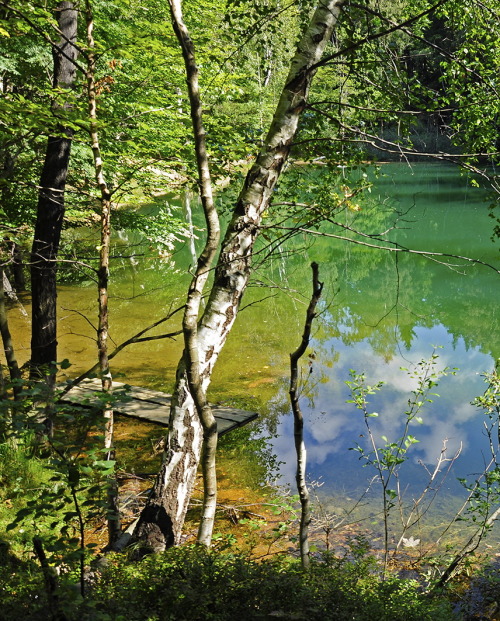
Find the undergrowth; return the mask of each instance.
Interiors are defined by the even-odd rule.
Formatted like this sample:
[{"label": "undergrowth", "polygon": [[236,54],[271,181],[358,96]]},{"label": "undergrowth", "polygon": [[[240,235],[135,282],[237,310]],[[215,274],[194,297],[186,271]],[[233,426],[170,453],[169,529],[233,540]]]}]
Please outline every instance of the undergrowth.
[{"label": "undergrowth", "polygon": [[[66,619],[82,621],[196,621],[253,620],[274,618],[320,620],[413,621],[450,621],[455,618],[451,604],[443,597],[429,597],[421,592],[417,582],[395,578],[382,580],[376,575],[373,557],[363,553],[342,559],[327,555],[314,561],[309,572],[304,573],[297,560],[286,557],[257,563],[242,555],[208,550],[197,546],[188,546],[169,550],[162,554],[148,557],[140,562],[132,562],[123,556],[110,557],[101,574],[93,576],[93,583],[84,601],[79,597],[70,576],[62,576],[60,602]],[[7,561],[0,570],[2,607],[0,619],[47,620],[47,604],[42,582],[30,562],[19,566]]]}]

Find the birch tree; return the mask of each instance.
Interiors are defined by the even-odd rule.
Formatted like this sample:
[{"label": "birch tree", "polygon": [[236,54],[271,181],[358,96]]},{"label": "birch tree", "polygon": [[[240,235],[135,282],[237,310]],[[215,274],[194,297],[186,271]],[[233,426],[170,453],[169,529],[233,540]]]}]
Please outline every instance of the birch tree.
[{"label": "birch tree", "polygon": [[[94,37],[94,18],[92,0],[85,0],[85,16],[87,47],[85,76],[89,123],[89,137],[93,158],[96,184],[99,188],[100,210],[100,230],[99,263],[97,273],[98,299],[98,322],[97,335],[98,365],[103,395],[106,396],[102,411],[104,422],[104,446],[106,460],[112,461],[116,458],[113,446],[114,424],[114,414],[112,400],[113,382],[108,350],[109,318],[109,295],[108,291],[110,270],[112,192],[107,181],[98,125],[98,86],[96,80],[96,45]],[[114,473],[107,478],[108,541],[111,547],[118,538],[120,533],[120,518],[118,502],[118,487]]]},{"label": "birch tree", "polygon": [[[223,241],[211,291],[202,316],[192,303],[194,290],[201,284],[200,274],[195,275],[188,296],[186,315],[197,310],[189,319],[189,327],[184,323],[186,349],[177,369],[176,384],[172,400],[168,434],[163,464],[134,533],[134,539],[152,551],[159,551],[180,542],[182,528],[195,480],[203,442],[208,446],[216,432],[216,426],[204,418],[207,391],[215,364],[237,316],[241,299],[249,280],[252,263],[252,254],[262,217],[269,205],[271,197],[289,155],[300,117],[306,105],[311,83],[318,63],[332,34],[343,4],[342,0],[326,0],[317,6],[291,60],[290,69],[267,135],[246,178],[237,201]],[[209,525],[203,532],[203,543],[209,542]],[[179,4],[172,1],[172,8]]]}]

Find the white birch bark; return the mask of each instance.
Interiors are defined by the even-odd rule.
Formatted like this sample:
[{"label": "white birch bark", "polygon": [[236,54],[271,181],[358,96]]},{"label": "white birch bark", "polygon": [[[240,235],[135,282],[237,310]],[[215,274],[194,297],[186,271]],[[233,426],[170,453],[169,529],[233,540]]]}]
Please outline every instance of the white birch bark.
[{"label": "white birch bark", "polygon": [[310,550],[308,533],[311,520],[310,499],[306,479],[307,454],[303,432],[304,422],[299,400],[299,373],[298,364],[300,359],[304,354],[309,344],[313,320],[316,316],[315,310],[322,293],[323,285],[319,280],[319,271],[318,264],[314,262],[311,265],[313,276],[313,287],[311,299],[306,312],[306,318],[301,342],[297,349],[290,356],[290,387],[289,392],[294,420],[294,437],[296,452],[296,482],[301,505],[301,515],[299,531],[299,543],[302,567],[307,570],[310,565]]},{"label": "white birch bark", "polygon": [[[87,101],[89,117],[89,135],[94,163],[95,179],[100,191],[101,215],[101,231],[99,255],[98,284],[98,324],[97,337],[99,368],[101,379],[102,392],[107,396],[112,394],[112,377],[108,355],[109,312],[108,305],[109,264],[111,232],[111,193],[106,180],[98,130],[95,41],[93,35],[94,24],[91,0],[86,0],[85,5],[87,44],[88,45],[86,78],[87,90]],[[108,532],[109,546],[113,545],[120,535],[120,519],[118,503],[118,489],[115,474],[107,478]],[[113,438],[114,432],[114,412],[110,401],[106,401],[103,407],[104,431],[104,446],[107,460],[114,460]]]},{"label": "white birch bark", "polygon": [[207,230],[205,246],[198,259],[195,273],[188,292],[183,320],[183,333],[185,345],[182,365],[186,372],[189,390],[193,398],[194,404],[203,429],[203,457],[202,462],[204,494],[202,517],[198,534],[198,542],[210,546],[215,517],[217,494],[216,464],[217,424],[206,396],[207,384],[203,382],[200,372],[200,350],[198,336],[198,322],[203,291],[214,259],[218,250],[220,238],[220,228],[218,214],[214,204],[205,131],[202,116],[202,106],[194,47],[183,19],[180,0],[169,0],[174,30],[182,50],[185,65],[197,164],[200,194]]},{"label": "white birch bark", "polygon": [[[315,65],[320,59],[331,36],[343,4],[343,0],[325,0],[315,10],[309,26],[299,43],[269,131],[263,146],[248,174],[236,205],[224,239],[211,293],[197,331],[199,380],[202,390],[206,394],[214,366],[237,316],[239,305],[250,275],[252,250],[257,236],[263,212],[267,209],[271,196],[288,156],[297,128],[300,116],[306,104]],[[182,360],[178,369],[176,387],[173,397],[164,463],[155,483],[150,497],[141,515],[134,537],[152,551],[160,551],[171,545],[178,544],[191,493],[195,482],[202,444],[202,425],[196,413],[185,370],[185,364]]]}]

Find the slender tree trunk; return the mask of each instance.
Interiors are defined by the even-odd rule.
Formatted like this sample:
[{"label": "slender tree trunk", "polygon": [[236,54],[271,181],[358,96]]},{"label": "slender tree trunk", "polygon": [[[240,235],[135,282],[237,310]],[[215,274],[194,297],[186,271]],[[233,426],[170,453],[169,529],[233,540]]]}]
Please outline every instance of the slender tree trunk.
[{"label": "slender tree trunk", "polygon": [[308,534],[311,518],[309,495],[306,480],[306,451],[303,433],[304,422],[299,402],[298,375],[298,362],[305,352],[309,343],[313,319],[316,317],[315,309],[322,293],[323,283],[319,282],[318,263],[311,263],[313,275],[313,287],[312,296],[306,314],[304,329],[300,345],[290,356],[290,388],[289,393],[294,419],[294,437],[296,452],[296,482],[301,505],[301,515],[299,531],[299,541],[301,562],[304,569],[308,569],[310,564]]},{"label": "slender tree trunk", "polygon": [[[209,300],[197,329],[199,375],[203,389],[206,393],[216,361],[236,318],[240,302],[251,272],[251,256],[263,213],[268,207],[272,193],[289,154],[300,116],[306,105],[309,89],[314,73],[312,69],[319,60],[331,36],[342,6],[342,0],[326,0],[316,10],[291,62],[291,68],[264,145],[247,176],[225,236]],[[159,551],[180,541],[181,531],[195,479],[200,456],[202,433],[201,423],[195,410],[193,396],[184,370],[185,366],[182,362],[178,370],[176,387],[173,397],[164,463],[155,483],[150,497],[141,515],[134,537],[151,550]]]},{"label": "slender tree trunk", "polygon": [[53,567],[50,566],[43,547],[42,540],[36,536],[33,539],[34,552],[40,563],[42,569],[49,610],[48,611],[49,617],[51,621],[67,621],[67,618],[61,608],[58,593],[58,586],[57,575]]},{"label": "slender tree trunk", "polygon": [[[167,449],[166,469],[176,478],[185,464],[182,452],[176,449],[177,445],[185,447],[192,468],[196,468],[200,458],[200,449],[203,444],[203,465],[204,499],[198,541],[205,545],[210,545],[215,517],[217,493],[216,468],[217,424],[206,395],[209,382],[201,373],[201,357],[203,350],[200,346],[198,322],[203,291],[219,246],[220,230],[218,215],[214,205],[205,134],[202,118],[202,109],[194,47],[183,19],[180,0],[169,0],[174,31],[181,47],[185,65],[197,164],[200,194],[207,230],[205,246],[198,259],[195,273],[189,288],[183,320],[184,354],[177,371],[177,386],[170,419],[170,428],[175,431],[167,438],[171,444]],[[178,542],[188,504],[178,504],[173,497],[173,506],[166,506],[162,495],[158,506],[152,501],[156,489],[151,497],[152,520],[146,512],[136,528],[137,537],[148,542],[149,547],[156,550]],[[178,415],[176,421],[173,413],[177,403],[182,403],[189,400],[189,413],[193,424]],[[186,480],[187,487],[183,495],[190,497],[195,480],[193,476]],[[161,515],[164,510],[170,519],[164,527],[158,528],[158,521],[162,523]],[[161,481],[157,480],[158,491],[162,490]],[[168,542],[163,538],[168,533]]]},{"label": "slender tree trunk", "polygon": [[[2,164],[0,167],[0,199],[4,211],[8,211],[12,209],[12,202],[15,195],[15,188],[16,184],[11,181],[16,168],[16,162],[22,150],[22,145],[9,142],[3,146]],[[9,249],[12,259],[9,265],[16,291],[24,291],[26,286],[23,268],[23,260],[21,248],[17,242],[9,240],[9,233],[15,233],[8,228],[3,231],[5,244]],[[5,94],[9,92],[14,92],[13,86],[6,75],[3,75],[0,86],[0,93]]]},{"label": "slender tree trunk", "polygon": [[5,304],[5,295],[3,283],[3,269],[0,269],[0,331],[3,347],[5,357],[9,371],[11,381],[13,385],[13,391],[15,399],[18,399],[21,391],[21,372],[19,368],[15,354],[12,338],[9,328]]},{"label": "slender tree trunk", "polygon": [[[87,57],[87,71],[86,75],[88,106],[90,123],[90,137],[94,163],[96,181],[100,191],[101,215],[101,232],[98,277],[98,332],[97,337],[99,368],[103,393],[110,396],[112,392],[112,376],[109,363],[108,352],[108,337],[109,323],[108,300],[109,264],[111,230],[110,226],[111,212],[111,193],[106,182],[97,126],[97,96],[95,79],[96,71],[95,42],[93,36],[94,23],[91,2],[86,0],[86,19],[88,52]],[[107,483],[108,515],[108,530],[109,544],[111,547],[120,535],[120,521],[118,503],[118,490],[115,475],[111,475]],[[114,426],[114,413],[111,403],[107,402],[104,407],[103,414],[105,423],[104,432],[104,447],[107,451],[105,459],[114,460],[113,438]]]},{"label": "slender tree trunk", "polygon": [[[0,401],[4,401],[8,399],[5,376],[4,375],[4,366],[0,361]],[[0,434],[7,428],[11,426],[11,421],[12,423],[11,417],[9,413],[7,413],[4,424],[0,425]]]},{"label": "slender tree trunk", "polygon": [[[32,323],[31,358],[31,378],[45,377],[50,389],[54,389],[57,354],[56,315],[56,263],[64,214],[64,197],[73,131],[61,126],[59,135],[49,137],[44,164],[41,176],[37,210],[37,217],[31,255]],[[76,41],[77,27],[77,11],[73,2],[59,2],[56,12],[58,24],[62,36],[58,45],[53,48],[54,66],[54,89],[73,89],[76,77],[76,68],[74,62],[77,56],[77,50],[72,44]],[[55,111],[62,108],[56,102],[53,107]]]},{"label": "slender tree trunk", "polygon": [[18,306],[19,310],[24,317],[28,317],[28,314],[25,309],[18,297],[7,276],[4,269],[2,272],[2,284],[5,295],[13,302]]},{"label": "slender tree trunk", "polygon": [[24,265],[23,258],[23,254],[20,245],[15,242],[11,242],[10,246],[11,246],[12,261],[10,265],[10,270],[12,274],[13,281],[16,292],[24,291],[26,289],[26,285],[23,266]]},{"label": "slender tree trunk", "polygon": [[205,246],[197,262],[197,268],[188,293],[183,321],[183,331],[185,346],[184,354],[188,384],[199,417],[203,428],[203,452],[202,463],[204,490],[204,498],[198,538],[198,542],[210,546],[215,518],[217,495],[216,460],[216,451],[218,438],[216,421],[207,399],[208,382],[204,382],[200,370],[200,348],[198,332],[198,322],[203,291],[214,259],[218,249],[220,238],[220,227],[218,215],[214,204],[205,133],[202,117],[202,106],[199,89],[198,70],[195,59],[195,50],[187,29],[183,21],[180,0],[169,0],[174,30],[181,47],[185,64],[198,172],[200,193],[207,229],[207,236]]}]

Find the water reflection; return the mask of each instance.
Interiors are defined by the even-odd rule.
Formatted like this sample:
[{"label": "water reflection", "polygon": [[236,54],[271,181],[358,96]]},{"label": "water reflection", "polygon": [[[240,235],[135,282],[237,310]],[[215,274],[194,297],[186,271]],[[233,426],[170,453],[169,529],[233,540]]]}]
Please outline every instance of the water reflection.
[{"label": "water reflection", "polygon": [[[452,258],[443,258],[436,261],[409,255],[395,255],[330,241],[310,250],[308,258],[319,261],[323,276],[333,274],[337,292],[328,310],[318,321],[318,332],[312,345],[317,357],[302,406],[306,417],[309,475],[312,480],[322,479],[325,494],[355,496],[364,492],[374,472],[362,467],[358,453],[347,450],[357,444],[369,448],[362,413],[346,402],[350,395],[346,384],[350,369],[365,373],[369,384],[384,380],[384,388],[371,398],[371,408],[381,416],[370,420],[380,446],[382,435],[393,441],[401,435],[409,397],[416,384],[400,367],[411,368],[421,360],[429,358],[437,346],[439,368],[458,367],[457,375],[441,378],[437,392],[441,395],[424,409],[422,425],[414,424],[410,432],[420,441],[411,448],[401,483],[412,496],[429,479],[428,471],[437,460],[446,441],[446,456],[450,458],[461,448],[461,453],[445,486],[452,493],[464,492],[455,479],[481,472],[490,455],[483,425],[484,415],[469,402],[486,389],[481,373],[491,371],[500,353],[498,273],[493,269]],[[415,166],[412,173],[401,166],[387,166],[384,177],[377,182],[363,216],[357,218],[356,226],[363,227],[377,203],[387,205],[388,196],[394,209],[405,214],[387,237],[409,248],[474,257],[498,267],[498,246],[491,241],[491,221],[488,217],[484,193],[469,187],[450,166]],[[282,461],[281,472],[284,481],[294,483],[294,450],[290,438],[292,423],[289,417],[281,417],[272,446]],[[275,408],[285,410],[287,385],[283,383],[274,398]],[[395,217],[387,212],[385,222]],[[304,282],[307,265],[304,261]]]},{"label": "water reflection", "polygon": [[[451,368],[462,362],[464,366],[456,376],[451,375],[441,379],[432,403],[427,405],[422,414],[423,424],[413,423],[411,432],[420,442],[409,451],[409,461],[403,471],[402,484],[417,487],[427,480],[424,465],[430,468],[439,458],[445,439],[447,447],[446,455],[451,458],[461,447],[461,455],[455,464],[453,476],[447,482],[447,489],[458,490],[454,477],[467,475],[480,471],[487,457],[482,415],[470,402],[477,395],[481,394],[485,387],[481,373],[492,368],[493,359],[476,349],[467,349],[462,339],[453,344],[453,338],[441,324],[432,328],[416,328],[413,347],[408,351],[397,353],[389,360],[385,360],[374,351],[367,339],[353,347],[347,346],[339,339],[328,339],[328,346],[338,352],[338,359],[333,369],[320,357],[315,363],[316,369],[308,382],[314,382],[314,376],[328,377],[328,382],[315,385],[312,399],[304,398],[303,410],[306,415],[306,442],[308,449],[309,476],[313,480],[321,479],[325,482],[324,491],[337,494],[349,489],[350,495],[362,494],[375,471],[363,468],[357,453],[347,450],[357,444],[369,450],[369,445],[362,413],[346,401],[351,397],[346,383],[351,369],[364,371],[369,385],[383,379],[384,385],[380,392],[370,398],[370,410],[380,414],[370,421],[378,444],[383,446],[382,435],[395,442],[401,434],[411,391],[417,388],[417,381],[400,368],[410,368],[432,354],[435,345],[441,345],[437,369]],[[291,420],[283,418],[278,425],[277,436],[273,441],[274,449],[283,461],[281,473],[287,482],[292,482],[294,475],[294,450],[290,440]],[[286,399],[284,385],[279,398]]]}]

